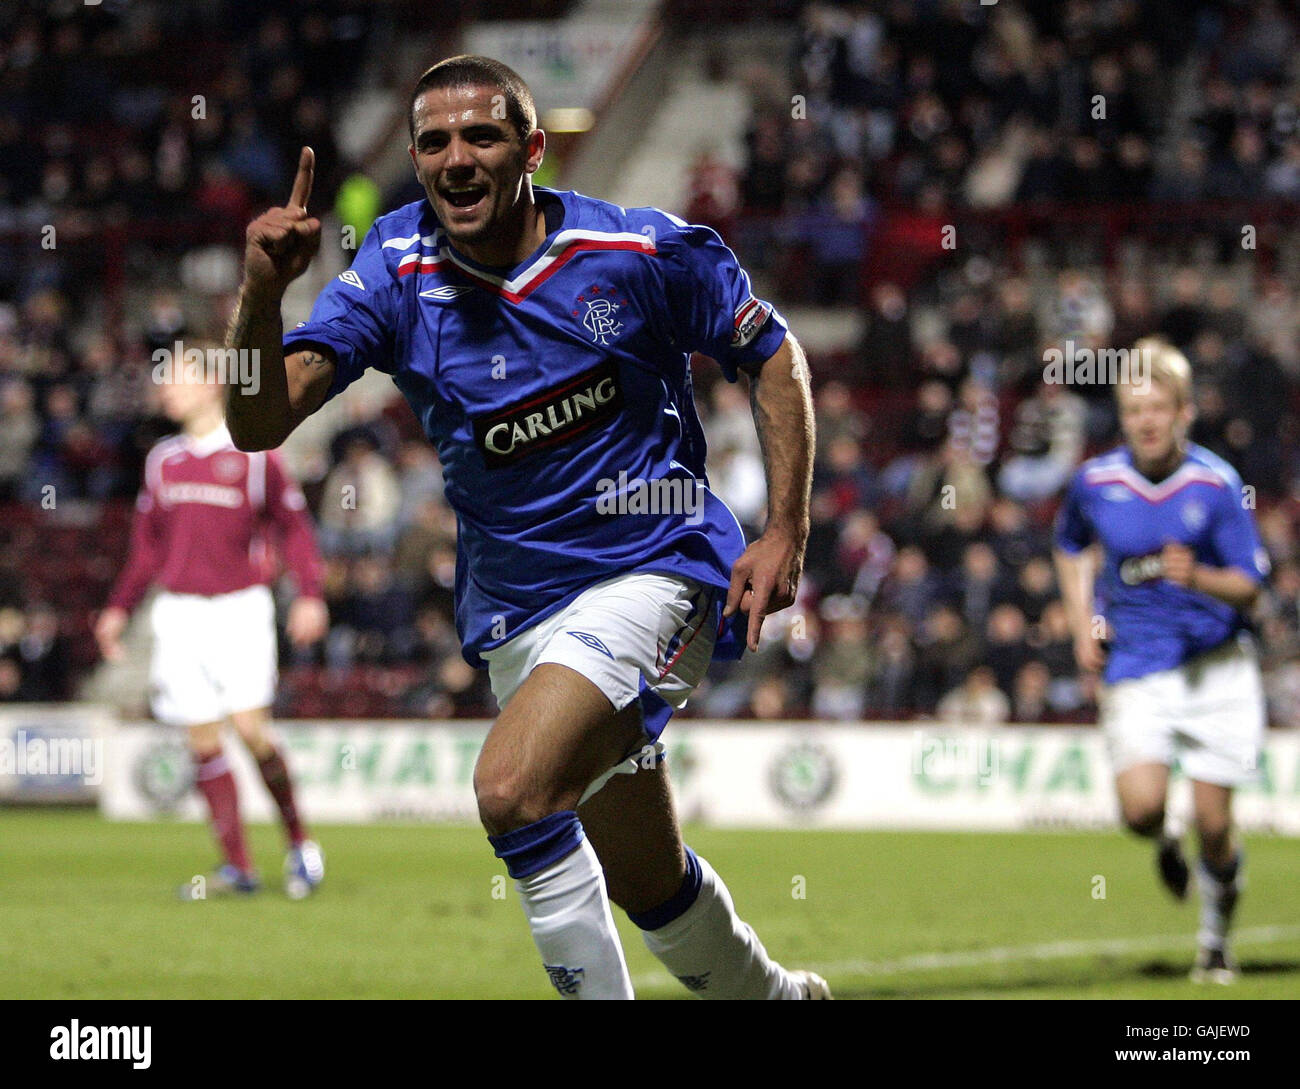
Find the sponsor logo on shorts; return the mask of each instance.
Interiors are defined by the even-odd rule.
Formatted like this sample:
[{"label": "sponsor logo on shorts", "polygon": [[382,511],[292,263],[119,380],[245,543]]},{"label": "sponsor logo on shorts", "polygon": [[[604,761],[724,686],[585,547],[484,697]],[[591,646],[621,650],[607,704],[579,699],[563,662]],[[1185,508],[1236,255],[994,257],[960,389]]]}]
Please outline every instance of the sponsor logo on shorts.
[{"label": "sponsor logo on shorts", "polygon": [[572,636],[585,645],[603,654],[613,660],[614,656],[602,641],[595,636],[588,633],[569,630],[565,633]]},{"label": "sponsor logo on shorts", "polygon": [[473,426],[476,443],[489,469],[510,465],[535,452],[569,442],[613,418],[623,408],[623,396],[616,363],[609,360],[550,390],[492,413],[473,418]]},{"label": "sponsor logo on shorts", "polygon": [[698,993],[707,989],[711,971],[707,971],[698,975],[684,975],[675,977],[690,991]]}]

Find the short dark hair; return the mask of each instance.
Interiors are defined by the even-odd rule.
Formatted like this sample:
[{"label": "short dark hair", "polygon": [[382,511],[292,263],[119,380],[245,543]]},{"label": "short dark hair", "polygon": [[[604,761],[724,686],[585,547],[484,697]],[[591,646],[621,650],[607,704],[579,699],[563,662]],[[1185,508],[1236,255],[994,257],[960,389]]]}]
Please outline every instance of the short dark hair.
[{"label": "short dark hair", "polygon": [[457,55],[439,62],[425,71],[415,85],[408,109],[408,122],[413,143],[415,138],[414,123],[414,107],[416,99],[426,90],[488,85],[499,89],[504,99],[506,117],[513,125],[523,143],[537,126],[535,103],[530,88],[515,71],[499,61],[479,55]]}]

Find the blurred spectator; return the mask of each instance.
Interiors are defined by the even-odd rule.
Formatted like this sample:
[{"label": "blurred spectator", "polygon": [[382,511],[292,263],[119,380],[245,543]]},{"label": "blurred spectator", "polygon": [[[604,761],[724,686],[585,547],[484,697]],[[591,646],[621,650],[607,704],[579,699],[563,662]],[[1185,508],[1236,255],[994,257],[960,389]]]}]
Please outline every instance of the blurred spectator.
[{"label": "blurred spectator", "polygon": [[842,381],[832,380],[826,382],[817,392],[814,399],[816,432],[815,462],[824,466],[828,456],[828,448],[833,441],[844,438],[860,443],[867,435],[869,424],[863,413],[854,406],[850,388]]},{"label": "blurred spectator", "polygon": [[1061,490],[1081,460],[1084,449],[1084,426],[1086,410],[1083,400],[1060,384],[1048,382],[1043,384],[1035,395],[1021,402],[1016,411],[1010,442],[1015,453],[1002,464],[997,481],[1002,492],[1019,501],[1033,501],[1048,498]]},{"label": "blurred spectator", "polygon": [[906,546],[898,552],[892,572],[883,581],[880,591],[880,603],[883,610],[901,615],[915,628],[923,623],[937,597],[937,582],[922,551],[914,546]]},{"label": "blurred spectator", "polygon": [[26,474],[29,457],[42,430],[40,420],[34,409],[34,399],[30,385],[20,377],[7,381],[0,389],[0,500],[11,501],[17,497]]},{"label": "blurred spectator", "polygon": [[964,682],[945,695],[939,702],[937,713],[941,720],[952,725],[971,726],[988,726],[1005,724],[1010,719],[1011,707],[1009,699],[995,683],[993,671],[987,667],[981,666],[970,672]]},{"label": "blurred spectator", "polygon": [[989,616],[994,606],[1005,599],[1009,590],[1006,577],[1000,570],[998,558],[992,547],[985,541],[974,541],[964,549],[960,570],[955,574],[953,590],[959,612],[967,625],[973,630],[981,632],[985,630]]},{"label": "blurred spectator", "polygon": [[938,606],[929,613],[919,630],[915,641],[917,646],[912,693],[913,704],[920,713],[932,712],[943,695],[959,685],[977,663],[980,656],[979,640],[970,632],[957,610],[946,604]]},{"label": "blurred spectator", "polygon": [[897,284],[883,281],[871,288],[868,308],[864,315],[864,327],[852,376],[857,385],[906,386],[913,352],[906,296]]},{"label": "blurred spectator", "polygon": [[831,598],[824,602],[821,611],[824,636],[813,662],[814,685],[811,710],[815,716],[841,720],[861,719],[865,708],[872,656],[867,624],[863,609],[849,600]]},{"label": "blurred spectator", "polygon": [[341,599],[330,604],[334,620],[327,642],[327,657],[333,666],[347,665],[355,661],[385,663],[407,660],[415,647],[414,604],[411,592],[397,583],[388,564],[379,557],[364,557],[355,561],[348,586]]},{"label": "blurred spectator", "polygon": [[397,476],[379,452],[377,440],[369,432],[357,431],[346,440],[341,461],[326,478],[320,512],[322,548],[327,552],[353,555],[390,547],[396,532],[401,497]]},{"label": "blurred spectator", "polygon": [[990,615],[986,630],[986,642],[985,661],[992,671],[998,686],[1006,694],[1013,692],[1015,676],[1032,655],[1027,642],[1027,625],[1023,611],[1014,604],[1005,603],[995,607]]},{"label": "blurred spectator", "polygon": [[1046,666],[1038,661],[1028,661],[1018,672],[1015,679],[1011,719],[1017,723],[1040,723],[1046,721],[1051,711],[1048,698],[1050,675]]},{"label": "blurred spectator", "polygon": [[826,197],[790,220],[784,229],[790,238],[797,239],[809,248],[811,260],[810,296],[812,302],[822,306],[857,303],[862,266],[868,251],[868,233],[872,215],[871,206],[863,191],[862,177],[857,170],[845,168],[837,171],[831,180]]}]

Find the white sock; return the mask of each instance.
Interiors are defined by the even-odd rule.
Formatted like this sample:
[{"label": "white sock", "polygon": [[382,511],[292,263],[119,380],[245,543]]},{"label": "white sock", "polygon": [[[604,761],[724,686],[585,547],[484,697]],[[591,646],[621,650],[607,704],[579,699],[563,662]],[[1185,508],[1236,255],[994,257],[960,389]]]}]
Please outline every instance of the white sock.
[{"label": "white sock", "polygon": [[1228,932],[1239,895],[1244,883],[1242,873],[1243,857],[1239,852],[1234,861],[1232,881],[1224,881],[1210,871],[1202,858],[1197,868],[1197,881],[1201,902],[1200,929],[1198,933],[1198,944],[1203,948],[1223,950],[1226,945]]},{"label": "white sock", "polygon": [[697,899],[682,915],[656,930],[642,930],[646,947],[697,997],[708,999],[803,999],[803,988],[791,979],[789,973],[769,957],[753,929],[737,916],[728,889],[705,859],[698,858],[702,880]]},{"label": "white sock", "polygon": [[632,987],[607,895],[602,868],[589,841],[584,837],[576,850],[534,874],[515,882],[535,942],[551,981],[562,997],[569,999],[633,999]]}]

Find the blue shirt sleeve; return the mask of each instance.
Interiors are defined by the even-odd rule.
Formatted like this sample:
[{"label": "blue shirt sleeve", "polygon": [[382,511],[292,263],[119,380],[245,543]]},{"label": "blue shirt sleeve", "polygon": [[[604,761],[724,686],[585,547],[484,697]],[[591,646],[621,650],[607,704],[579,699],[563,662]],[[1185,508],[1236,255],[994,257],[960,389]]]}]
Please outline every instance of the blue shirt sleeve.
[{"label": "blue shirt sleeve", "polygon": [[771,304],[754,297],[749,276],[715,231],[705,226],[686,225],[676,221],[681,226],[666,240],[667,262],[666,289],[670,324],[676,344],[686,352],[700,351],[718,362],[727,380],[735,382],[739,367],[762,363],[776,353],[787,333],[787,324]]},{"label": "blue shirt sleeve", "polygon": [[1248,507],[1240,487],[1223,489],[1220,500],[1216,505],[1210,535],[1210,544],[1214,562],[1221,566],[1239,569],[1260,584],[1270,573],[1269,557],[1261,542],[1252,512]]},{"label": "blue shirt sleeve", "polygon": [[1054,540],[1057,548],[1068,553],[1077,553],[1088,547],[1095,538],[1094,529],[1086,513],[1084,502],[1085,494],[1083,473],[1079,470],[1072,479],[1056,518],[1054,530]]},{"label": "blue shirt sleeve", "polygon": [[384,263],[378,228],[373,226],[365,237],[349,270],[334,278],[321,292],[314,305],[309,320],[286,333],[283,341],[286,354],[297,344],[308,342],[329,346],[337,357],[337,366],[326,400],[336,395],[357,379],[371,366],[391,375],[395,370],[395,327],[393,297],[395,278]]}]

